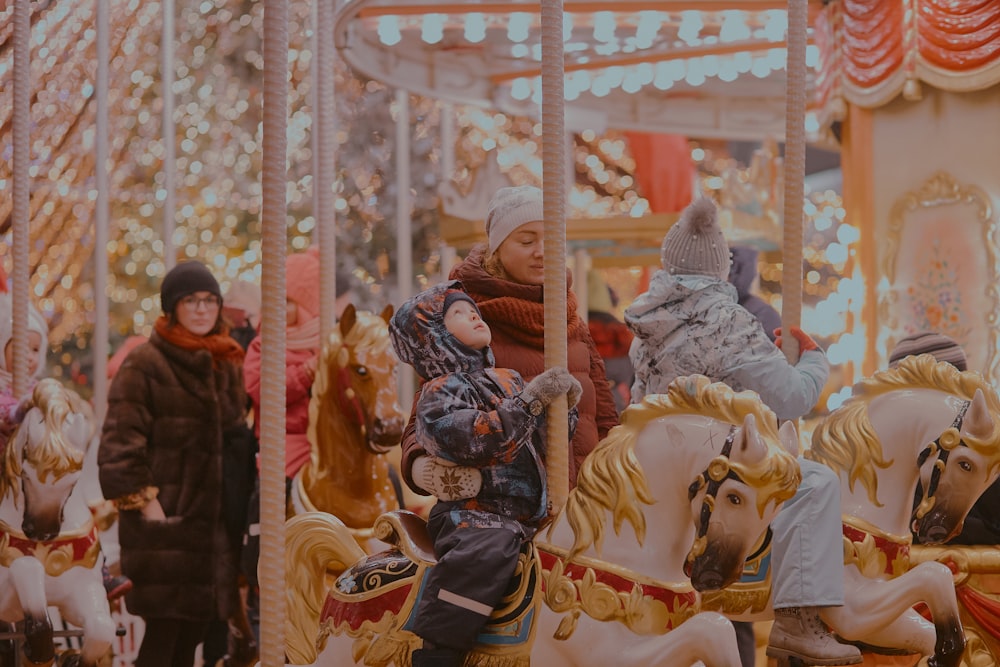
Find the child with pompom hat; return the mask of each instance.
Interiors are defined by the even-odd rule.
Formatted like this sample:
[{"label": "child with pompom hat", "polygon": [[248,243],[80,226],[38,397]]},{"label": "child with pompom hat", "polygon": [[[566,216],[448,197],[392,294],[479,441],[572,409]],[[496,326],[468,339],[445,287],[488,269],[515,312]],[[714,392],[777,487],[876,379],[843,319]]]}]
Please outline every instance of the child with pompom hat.
[{"label": "child with pompom hat", "polygon": [[[728,245],[718,222],[716,206],[709,198],[695,199],[665,236],[661,248],[662,269],[653,275],[649,288],[625,312],[625,322],[636,336],[629,354],[636,372],[631,397],[636,403],[648,394],[664,393],[672,379],[698,373],[738,390],[753,389],[780,419],[797,419],[809,411],[817,401],[830,372],[826,356],[813,339],[793,326],[790,332],[799,342],[801,357],[793,366],[781,351],[781,332],[773,344],[754,315],[738,304],[737,289],[727,281],[731,263]],[[838,642],[818,617],[823,608],[843,605],[844,595],[839,480],[827,466],[798,457],[803,477],[796,495],[784,505],[772,523],[772,596],[775,617],[766,654],[773,657],[795,657],[809,664],[856,664],[862,661],[858,648]]]}]

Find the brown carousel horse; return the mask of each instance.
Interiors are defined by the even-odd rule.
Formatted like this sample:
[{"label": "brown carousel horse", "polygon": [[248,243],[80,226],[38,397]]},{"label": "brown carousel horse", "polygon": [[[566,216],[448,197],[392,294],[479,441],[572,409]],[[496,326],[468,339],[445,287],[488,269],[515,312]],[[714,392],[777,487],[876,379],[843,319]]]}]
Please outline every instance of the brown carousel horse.
[{"label": "brown carousel horse", "polygon": [[396,368],[398,362],[391,348],[388,332],[388,322],[392,314],[392,306],[387,306],[379,316],[348,305],[323,348],[310,402],[308,439],[311,445],[311,459],[292,480],[291,502],[294,513],[321,511],[337,516],[351,531],[362,546],[374,546],[370,529],[380,514],[400,508],[397,493],[390,475],[390,464],[385,454],[400,444],[405,417],[397,401]]}]

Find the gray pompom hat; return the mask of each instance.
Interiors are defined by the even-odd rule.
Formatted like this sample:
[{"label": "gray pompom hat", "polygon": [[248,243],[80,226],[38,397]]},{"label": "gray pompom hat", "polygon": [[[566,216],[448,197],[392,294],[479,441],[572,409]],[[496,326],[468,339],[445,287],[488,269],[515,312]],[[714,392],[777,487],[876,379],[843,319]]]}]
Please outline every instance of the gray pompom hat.
[{"label": "gray pompom hat", "polygon": [[661,246],[661,261],[663,269],[673,274],[683,274],[706,275],[726,279],[730,265],[730,255],[728,245],[719,225],[716,206],[710,199],[703,197],[696,200],[685,209],[678,220],[667,232]]}]

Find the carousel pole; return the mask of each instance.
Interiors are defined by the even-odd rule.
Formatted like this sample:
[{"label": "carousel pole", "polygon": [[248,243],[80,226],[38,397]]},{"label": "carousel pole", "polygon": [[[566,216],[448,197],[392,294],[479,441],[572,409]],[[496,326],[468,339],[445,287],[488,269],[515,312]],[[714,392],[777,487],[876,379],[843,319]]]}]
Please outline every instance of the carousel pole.
[{"label": "carousel pole", "polygon": [[108,158],[109,90],[109,0],[97,0],[96,48],[97,52],[96,93],[96,138],[95,143],[96,165],[95,174],[97,190],[93,260],[94,264],[95,325],[92,343],[93,365],[93,402],[98,424],[102,423],[106,413],[108,381],[107,372],[109,345],[109,304],[107,296],[108,267],[107,248],[109,233],[109,172],[107,162]]},{"label": "carousel pole", "polygon": [[787,48],[786,129],[784,159],[784,206],[782,290],[782,350],[790,363],[797,363],[799,356],[799,343],[789,332],[791,327],[799,327],[801,320],[803,268],[803,216],[805,149],[806,49],[808,23],[807,18],[807,0],[788,0]]},{"label": "carousel pole", "polygon": [[[542,74],[542,128],[544,247],[544,363],[546,368],[567,367],[567,331],[565,203],[566,185],[565,173],[566,159],[566,137],[564,127],[564,85],[563,0],[541,0]],[[565,395],[549,404],[547,415],[547,489],[550,515],[556,515],[565,504],[568,494],[569,447],[568,442],[568,405]]]},{"label": "carousel pole", "polygon": [[176,250],[174,244],[176,205],[175,183],[176,179],[176,128],[174,120],[175,101],[173,88],[174,80],[175,8],[174,0],[162,0],[161,69],[161,94],[163,105],[162,121],[163,157],[163,178],[162,190],[164,194],[162,232],[164,269],[168,272],[176,265]]},{"label": "carousel pole", "polygon": [[25,394],[28,381],[28,349],[27,332],[29,289],[30,158],[29,149],[31,84],[30,79],[30,22],[31,8],[29,0],[15,0],[13,11],[13,86],[12,137],[13,141],[12,208],[13,241],[11,250],[13,257],[12,282],[13,357],[12,381],[14,396],[21,399]]},{"label": "carousel pole", "polygon": [[282,667],[285,662],[285,574],[284,569],[285,527],[285,355],[286,341],[285,308],[286,289],[285,262],[287,251],[286,206],[287,96],[288,0],[265,0],[263,45],[264,57],[263,89],[262,262],[262,343],[261,447],[261,537],[259,569],[261,601],[261,664],[265,667]]},{"label": "carousel pole", "polygon": [[313,145],[315,174],[314,187],[315,215],[320,257],[320,315],[321,341],[325,341],[336,321],[335,305],[336,293],[336,225],[335,200],[333,188],[335,179],[335,106],[334,86],[335,78],[333,45],[332,40],[335,8],[333,0],[314,0],[314,30],[315,58],[313,63],[314,119]]}]

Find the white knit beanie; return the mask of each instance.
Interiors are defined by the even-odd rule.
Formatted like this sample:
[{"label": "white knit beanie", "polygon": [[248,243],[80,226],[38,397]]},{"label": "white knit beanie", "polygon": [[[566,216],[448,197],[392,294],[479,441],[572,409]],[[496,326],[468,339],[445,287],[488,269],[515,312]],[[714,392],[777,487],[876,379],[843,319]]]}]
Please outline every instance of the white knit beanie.
[{"label": "white knit beanie", "polygon": [[663,268],[672,274],[690,274],[714,276],[726,279],[730,265],[729,248],[718,223],[716,206],[709,198],[701,197],[690,204],[682,213],[679,220],[670,228],[664,238],[661,248],[661,260]]},{"label": "white knit beanie", "polygon": [[[10,293],[0,293],[0,370],[9,373],[14,370],[6,368],[6,357],[4,353],[6,347],[13,337],[12,300]],[[33,304],[29,303],[27,325],[28,332],[34,331],[41,336],[41,344],[39,352],[39,362],[36,377],[45,370],[48,347],[48,325],[46,321]]]},{"label": "white knit beanie", "polygon": [[523,224],[544,219],[542,197],[542,191],[535,186],[524,185],[499,188],[488,205],[486,221],[486,231],[488,238],[490,255],[494,252],[510,234]]}]

